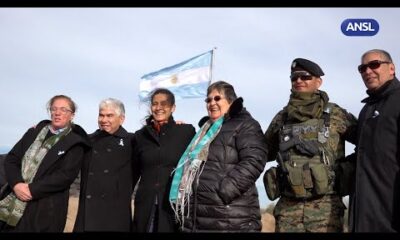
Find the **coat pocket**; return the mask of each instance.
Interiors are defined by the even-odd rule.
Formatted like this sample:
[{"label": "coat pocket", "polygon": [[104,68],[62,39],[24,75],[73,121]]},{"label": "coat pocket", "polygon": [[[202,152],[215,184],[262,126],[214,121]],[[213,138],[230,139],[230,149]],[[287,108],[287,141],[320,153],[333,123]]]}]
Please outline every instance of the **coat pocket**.
[{"label": "coat pocket", "polygon": [[278,173],[278,169],[275,167],[270,167],[272,168],[268,169],[264,175],[263,180],[265,188],[268,198],[272,201],[276,199],[281,196],[279,185]]},{"label": "coat pocket", "polygon": [[327,193],[329,189],[329,183],[328,178],[329,180],[328,172],[326,168],[323,164],[316,164],[318,165],[311,166],[311,174],[313,178],[314,184],[314,190],[317,195],[323,195]]},{"label": "coat pocket", "polygon": [[286,164],[285,164],[288,171],[288,181],[291,187],[292,191],[296,198],[302,198],[306,197],[306,190],[304,186],[303,179],[303,171],[302,167],[296,167],[290,166],[292,165],[288,163]]}]

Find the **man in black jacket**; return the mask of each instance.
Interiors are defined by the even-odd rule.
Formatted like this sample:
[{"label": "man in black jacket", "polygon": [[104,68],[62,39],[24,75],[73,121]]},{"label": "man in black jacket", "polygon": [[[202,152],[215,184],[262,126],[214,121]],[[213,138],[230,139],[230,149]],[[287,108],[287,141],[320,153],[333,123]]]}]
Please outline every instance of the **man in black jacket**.
[{"label": "man in black jacket", "polygon": [[374,49],[362,54],[361,63],[358,68],[367,90],[368,97],[361,101],[365,104],[359,115],[359,124],[357,132],[357,143],[356,154],[357,158],[355,190],[351,198],[350,213],[350,230],[356,232],[397,232],[400,228],[400,193],[399,188],[400,180],[399,176],[400,162],[399,142],[400,112],[400,84],[395,75],[395,66],[389,53],[379,49]]},{"label": "man in black jacket", "polygon": [[0,186],[2,186],[6,183],[5,176],[4,166],[4,162],[6,155],[7,154],[0,154]]},{"label": "man in black jacket", "polygon": [[123,103],[113,98],[102,100],[99,106],[99,110],[98,121],[99,129],[89,136],[93,148],[90,156],[85,162],[81,174],[81,185],[79,205],[76,222],[74,228],[74,232],[102,231],[125,232],[129,232],[131,228],[132,220],[131,198],[133,190],[132,175],[132,147],[131,142],[133,134],[127,132],[122,126],[125,119],[125,111]]}]

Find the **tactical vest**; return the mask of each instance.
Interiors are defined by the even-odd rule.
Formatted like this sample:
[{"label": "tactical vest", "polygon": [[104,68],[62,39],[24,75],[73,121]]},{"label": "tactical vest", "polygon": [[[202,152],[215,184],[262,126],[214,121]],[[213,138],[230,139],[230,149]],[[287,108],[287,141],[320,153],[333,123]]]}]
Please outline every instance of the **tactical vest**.
[{"label": "tactical vest", "polygon": [[328,103],[323,112],[321,119],[311,119],[301,123],[282,125],[279,136],[278,168],[280,171],[279,178],[281,195],[294,198],[300,198],[305,199],[328,194],[334,193],[336,160],[344,156],[344,143],[340,141],[340,137],[337,131],[332,131],[330,124],[330,113],[334,104]]}]

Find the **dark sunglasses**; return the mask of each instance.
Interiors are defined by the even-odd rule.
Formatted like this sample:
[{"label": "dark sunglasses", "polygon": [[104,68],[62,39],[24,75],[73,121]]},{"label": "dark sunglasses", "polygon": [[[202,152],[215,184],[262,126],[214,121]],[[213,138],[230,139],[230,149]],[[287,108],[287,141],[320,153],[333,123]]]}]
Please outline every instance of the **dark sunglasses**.
[{"label": "dark sunglasses", "polygon": [[366,64],[362,64],[358,66],[358,70],[360,73],[364,73],[367,69],[368,68],[372,69],[371,70],[379,68],[381,64],[387,64],[392,63],[387,61],[374,60],[372,61],[371,61]]},{"label": "dark sunglasses", "polygon": [[217,96],[211,97],[207,97],[205,100],[206,103],[209,103],[213,100],[216,102],[220,101],[223,97],[222,97],[218,95]]},{"label": "dark sunglasses", "polygon": [[303,81],[312,80],[313,75],[312,77],[312,75],[307,75],[303,74],[299,75],[300,74],[294,74],[296,75],[291,75],[290,78],[292,82],[297,81],[298,77],[299,78]]}]

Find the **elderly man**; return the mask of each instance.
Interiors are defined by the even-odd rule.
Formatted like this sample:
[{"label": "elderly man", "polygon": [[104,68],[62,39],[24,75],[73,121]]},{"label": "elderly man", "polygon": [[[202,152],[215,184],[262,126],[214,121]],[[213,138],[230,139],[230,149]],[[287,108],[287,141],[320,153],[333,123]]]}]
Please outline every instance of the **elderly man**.
[{"label": "elderly man", "polygon": [[131,196],[133,191],[132,168],[132,148],[131,141],[133,134],[127,132],[122,126],[125,119],[125,111],[123,103],[115,99],[109,98],[100,102],[98,120],[99,129],[89,136],[93,147],[91,154],[83,166],[81,174],[81,184],[79,206],[76,222],[74,228],[74,232],[89,231],[98,231],[129,232],[132,224]]},{"label": "elderly man", "polygon": [[400,135],[400,82],[395,76],[395,66],[389,53],[379,49],[374,49],[362,54],[361,63],[358,68],[367,90],[368,97],[361,101],[365,104],[359,115],[359,122],[356,153],[357,159],[355,189],[350,206],[350,230],[357,232],[398,232],[400,228],[400,153],[399,149]]},{"label": "elderly man", "polygon": [[278,160],[278,167],[269,169],[264,176],[264,182],[268,196],[272,200],[280,198],[274,210],[277,232],[339,232],[343,231],[344,206],[341,195],[347,194],[345,189],[338,189],[339,184],[346,185],[336,174],[341,162],[345,156],[345,140],[354,142],[356,125],[356,118],[338,105],[330,102],[327,93],[319,89],[322,83],[323,70],[315,63],[307,59],[297,58],[291,63],[291,93],[288,104],[274,117],[265,134],[268,147],[268,161]]}]

